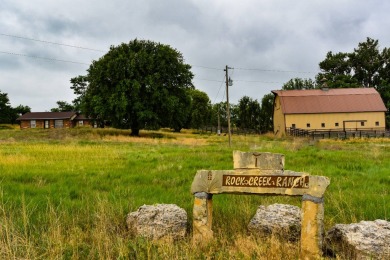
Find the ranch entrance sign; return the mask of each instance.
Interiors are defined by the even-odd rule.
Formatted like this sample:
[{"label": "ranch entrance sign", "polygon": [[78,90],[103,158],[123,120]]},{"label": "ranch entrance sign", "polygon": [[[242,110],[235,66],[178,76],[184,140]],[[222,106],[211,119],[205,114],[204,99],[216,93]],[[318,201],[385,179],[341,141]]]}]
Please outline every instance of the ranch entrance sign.
[{"label": "ranch entrance sign", "polygon": [[323,195],[330,182],[327,177],[319,176],[314,176],[304,173],[284,170],[284,155],[280,154],[233,151],[234,170],[198,170],[191,187],[191,191],[195,197],[193,212],[193,237],[195,241],[207,241],[213,237],[212,224],[212,195],[224,193],[249,194],[287,195],[292,196],[302,196],[301,244],[301,259],[307,259],[318,258],[321,256],[323,235],[324,203]]}]

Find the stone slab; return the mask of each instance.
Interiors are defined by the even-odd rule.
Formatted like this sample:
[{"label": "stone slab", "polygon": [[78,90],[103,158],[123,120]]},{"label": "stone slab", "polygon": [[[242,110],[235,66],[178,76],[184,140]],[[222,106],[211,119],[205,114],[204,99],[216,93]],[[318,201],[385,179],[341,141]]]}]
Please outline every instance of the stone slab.
[{"label": "stone slab", "polygon": [[268,194],[297,196],[307,194],[316,197],[321,198],[330,182],[327,177],[319,176],[312,176],[306,173],[290,171],[282,171],[278,170],[270,171],[263,171],[256,169],[250,170],[199,170],[196,174],[190,190],[193,194],[199,192],[204,192],[212,194],[229,193],[243,193],[264,194]]},{"label": "stone slab", "polygon": [[263,152],[249,152],[233,151],[234,169],[249,169],[272,170],[284,170],[285,158],[283,154],[279,154]]}]

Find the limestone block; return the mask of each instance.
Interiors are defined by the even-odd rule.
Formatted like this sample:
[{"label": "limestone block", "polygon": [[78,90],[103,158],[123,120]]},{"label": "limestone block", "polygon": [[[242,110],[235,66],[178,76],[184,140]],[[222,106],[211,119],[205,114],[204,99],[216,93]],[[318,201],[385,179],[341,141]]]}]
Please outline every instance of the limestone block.
[{"label": "limestone block", "polygon": [[272,234],[277,236],[283,238],[293,241],[299,240],[300,236],[301,226],[301,208],[291,205],[277,204],[266,206],[259,206],[255,215],[251,220],[248,225],[248,230],[253,234],[257,236],[268,236]]},{"label": "limestone block", "polygon": [[273,170],[284,170],[285,158],[283,154],[279,154],[263,152],[262,153],[258,152],[249,152],[233,151],[234,169],[250,169]]},{"label": "limestone block", "polygon": [[318,259],[322,254],[322,245],[324,229],[323,223],[324,217],[324,210],[323,199],[310,196],[304,196],[302,203],[302,212],[301,235],[301,259]]},{"label": "limestone block", "polygon": [[339,256],[339,257],[347,259],[390,259],[390,222],[385,220],[376,220],[374,221],[362,221],[358,223],[348,224],[337,224],[327,232],[325,239],[325,246],[328,251]]},{"label": "limestone block", "polygon": [[187,228],[188,224],[187,219],[187,214],[185,210],[173,204],[158,204],[154,205],[143,205],[135,212],[129,213],[127,217],[127,224],[130,230],[132,230],[136,235],[145,237],[149,239],[155,240],[168,238],[177,239],[184,238],[187,233]]},{"label": "limestone block", "polygon": [[206,193],[199,193],[195,195],[193,214],[193,236],[194,242],[206,242],[212,239],[213,235],[213,231],[211,230],[212,218],[211,200]]}]

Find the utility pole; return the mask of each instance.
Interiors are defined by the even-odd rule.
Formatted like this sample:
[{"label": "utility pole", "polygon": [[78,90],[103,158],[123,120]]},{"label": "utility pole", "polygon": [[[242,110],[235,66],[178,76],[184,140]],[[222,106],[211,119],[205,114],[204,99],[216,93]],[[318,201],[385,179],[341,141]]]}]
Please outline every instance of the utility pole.
[{"label": "utility pole", "polygon": [[229,147],[231,147],[231,136],[230,119],[230,113],[229,96],[228,87],[233,85],[233,81],[229,78],[228,74],[228,70],[233,68],[231,68],[226,65],[226,67],[224,71],[226,72],[226,89],[227,107],[227,113],[228,129],[228,133]]},{"label": "utility pole", "polygon": [[217,133],[219,137],[221,133],[220,120],[220,106],[219,103],[217,108],[218,110],[218,114],[217,112],[218,116],[218,126]]}]

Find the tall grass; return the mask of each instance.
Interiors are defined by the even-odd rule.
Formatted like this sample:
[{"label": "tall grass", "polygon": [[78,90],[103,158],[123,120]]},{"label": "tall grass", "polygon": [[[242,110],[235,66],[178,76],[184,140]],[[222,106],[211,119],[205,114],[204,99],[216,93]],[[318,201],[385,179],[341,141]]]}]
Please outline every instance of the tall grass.
[{"label": "tall grass", "polygon": [[125,224],[126,214],[144,204],[165,203],[175,203],[188,212],[189,223],[192,223],[193,197],[189,190],[196,171],[200,169],[233,169],[232,150],[273,152],[286,154],[286,169],[331,177],[331,184],[325,195],[325,224],[327,229],[336,223],[348,223],[362,220],[389,219],[390,153],[390,139],[348,140],[344,141],[328,140],[315,142],[304,139],[275,139],[271,136],[233,136],[232,149],[227,146],[227,137],[221,136],[192,134],[189,130],[178,135],[167,131],[141,132],[141,137],[130,137],[126,130],[75,128],[77,129],[30,130],[0,129],[0,257],[7,259],[23,258],[28,259],[127,259],[224,259],[228,258],[247,259],[296,259],[298,255],[298,245],[279,241],[274,238],[262,239],[247,235],[246,226],[259,205],[266,205],[274,203],[285,203],[301,206],[300,197],[232,195],[214,195],[213,230],[217,239],[201,248],[193,247],[190,234],[185,240],[174,243],[155,242],[136,237],[127,230]]}]

